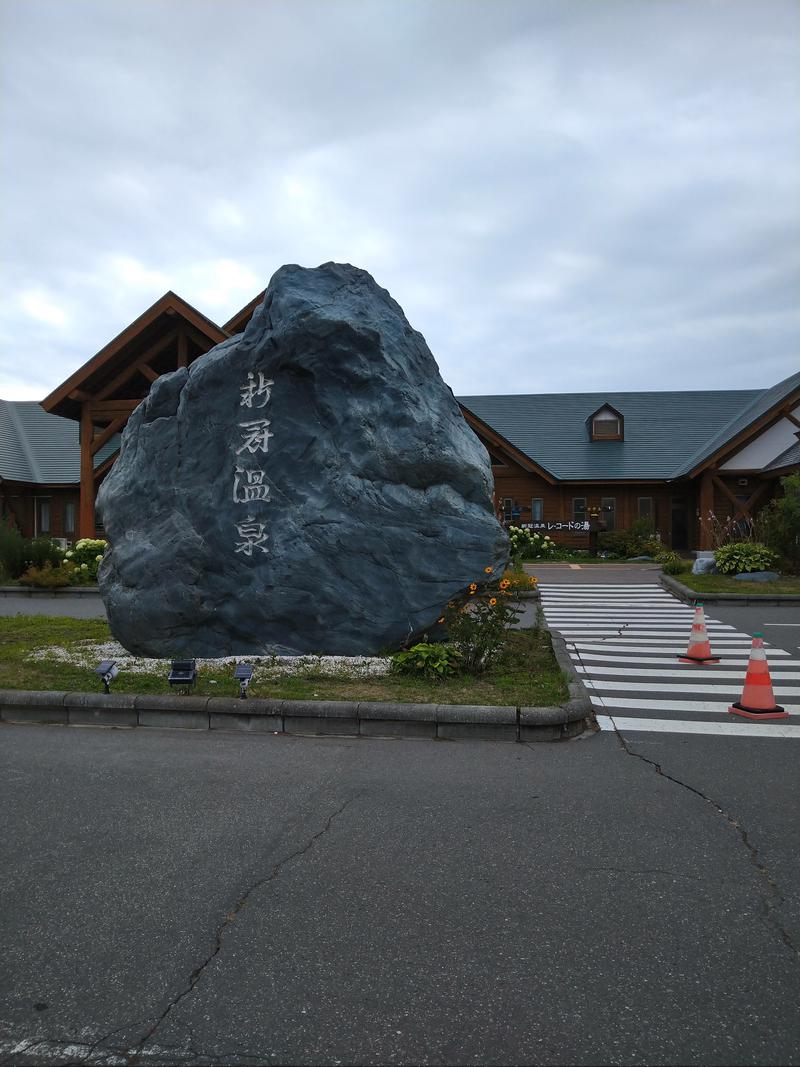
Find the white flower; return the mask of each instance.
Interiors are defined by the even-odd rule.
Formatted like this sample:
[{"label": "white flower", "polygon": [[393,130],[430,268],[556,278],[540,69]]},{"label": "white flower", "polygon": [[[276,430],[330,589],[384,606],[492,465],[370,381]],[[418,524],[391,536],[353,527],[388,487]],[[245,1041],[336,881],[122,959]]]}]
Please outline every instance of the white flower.
[{"label": "white flower", "polygon": [[88,565],[84,563],[83,565],[82,563],[80,569],[83,570],[88,570]]},{"label": "white flower", "polygon": [[102,560],[102,555],[97,555],[95,558],[97,562],[103,561]]}]

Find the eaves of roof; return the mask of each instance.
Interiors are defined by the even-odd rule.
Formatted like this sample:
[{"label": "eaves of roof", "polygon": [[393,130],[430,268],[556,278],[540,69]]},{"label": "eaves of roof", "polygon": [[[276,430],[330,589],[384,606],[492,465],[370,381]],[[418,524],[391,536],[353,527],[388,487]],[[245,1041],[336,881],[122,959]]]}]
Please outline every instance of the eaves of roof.
[{"label": "eaves of roof", "polygon": [[[0,477],[9,481],[45,485],[78,484],[80,480],[80,459],[79,426],[73,421],[48,413],[36,402],[0,401]],[[120,448],[120,435],[114,435],[93,458],[94,469],[98,468]]]}]

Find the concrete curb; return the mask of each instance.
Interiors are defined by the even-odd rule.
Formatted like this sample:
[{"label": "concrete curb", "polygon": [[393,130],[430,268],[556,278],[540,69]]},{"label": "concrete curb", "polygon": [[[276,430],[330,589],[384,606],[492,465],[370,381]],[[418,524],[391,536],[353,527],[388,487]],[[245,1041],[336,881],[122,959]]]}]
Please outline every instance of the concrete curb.
[{"label": "concrete curb", "polygon": [[29,597],[33,598],[42,597],[100,597],[99,587],[95,586],[83,586],[63,587],[52,589],[45,589],[26,586],[0,586],[0,597]]},{"label": "concrete curb", "polygon": [[800,603],[800,595],[792,594],[768,594],[699,592],[684,585],[671,576],[663,574],[659,578],[663,587],[674,594],[685,603],[693,604],[698,601],[707,604],[712,603],[729,604],[739,606],[752,604],[773,605],[788,603]]},{"label": "concrete curb", "polygon": [[585,730],[590,704],[575,696],[570,682],[570,702],[560,708],[519,708],[511,706],[481,706],[329,701],[303,701],[88,692],[77,693],[0,690],[0,721],[7,723],[32,723],[82,726],[97,725],[124,728],[165,728],[324,736],[445,739],[454,740],[551,741],[573,737]]}]

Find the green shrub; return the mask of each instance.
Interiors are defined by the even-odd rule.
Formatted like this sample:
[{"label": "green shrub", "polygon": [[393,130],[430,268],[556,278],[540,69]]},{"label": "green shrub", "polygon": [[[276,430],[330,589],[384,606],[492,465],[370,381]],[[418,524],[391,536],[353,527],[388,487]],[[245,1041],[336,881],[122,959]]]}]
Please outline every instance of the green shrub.
[{"label": "green shrub", "polygon": [[74,584],[96,582],[98,568],[107,544],[106,540],[85,538],[77,541],[72,549],[68,550],[65,555],[65,560],[73,564],[75,568],[73,579]]},{"label": "green shrub", "polygon": [[630,558],[642,555],[649,555],[654,556],[664,548],[661,542],[653,536],[652,529],[648,520],[637,520],[632,526],[630,530],[603,531],[598,534],[598,550],[603,553],[623,558]]},{"label": "green shrub", "polygon": [[25,542],[20,532],[7,521],[2,521],[0,525],[0,580],[6,580],[18,578],[25,568]]},{"label": "green shrub", "polygon": [[418,643],[407,650],[398,652],[392,655],[392,668],[399,673],[420,674],[430,678],[438,678],[454,674],[462,655],[457,648],[438,643]]},{"label": "green shrub", "polygon": [[20,578],[21,584],[42,588],[61,588],[70,584],[70,570],[61,566],[54,567],[48,559],[41,567],[31,566],[26,570]]},{"label": "green shrub", "polygon": [[32,539],[26,539],[24,543],[24,553],[25,567],[43,568],[48,563],[54,567],[59,566],[64,556],[63,550],[48,536],[43,535]]},{"label": "green shrub", "polygon": [[529,560],[547,558],[553,556],[556,551],[556,545],[548,535],[520,527],[510,526],[508,531],[510,540],[512,562],[521,562],[524,558]]},{"label": "green shrub", "polygon": [[795,573],[800,573],[800,474],[793,474],[781,479],[783,495],[772,500],[760,513],[756,522],[759,535],[766,545],[781,555],[783,569]]},{"label": "green shrub", "polygon": [[727,544],[715,550],[714,556],[718,572],[725,574],[735,574],[773,569],[778,561],[778,554],[761,543],[743,542]]},{"label": "green shrub", "polygon": [[680,573],[686,568],[686,564],[676,552],[666,550],[662,550],[655,556],[655,561],[661,565],[663,573],[670,575],[674,575]]},{"label": "green shrub", "polygon": [[440,621],[444,623],[450,639],[461,654],[461,668],[468,673],[480,674],[488,668],[492,660],[504,651],[510,626],[515,622],[522,610],[511,588],[511,579],[504,576],[496,588],[480,590],[477,583],[471,583],[466,596],[447,605]]}]

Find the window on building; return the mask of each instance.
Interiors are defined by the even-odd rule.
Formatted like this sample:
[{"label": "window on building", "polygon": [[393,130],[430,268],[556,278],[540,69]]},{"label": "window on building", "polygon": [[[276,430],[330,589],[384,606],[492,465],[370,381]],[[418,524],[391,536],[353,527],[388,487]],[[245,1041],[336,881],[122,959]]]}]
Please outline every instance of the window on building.
[{"label": "window on building", "polygon": [[48,497],[37,497],[35,503],[35,532],[36,536],[49,534],[51,531],[51,499]]},{"label": "window on building", "polygon": [[531,521],[536,522],[543,520],[543,498],[532,498]]},{"label": "window on building", "polygon": [[587,501],[585,497],[581,497],[572,499],[572,509],[573,521],[582,522],[586,520],[587,505]]},{"label": "window on building", "polygon": [[502,503],[503,521],[509,523],[512,521],[512,516],[513,502],[512,498],[503,498]]},{"label": "window on building", "polygon": [[615,529],[616,502],[615,498],[601,498],[601,520],[604,524],[606,529],[610,531]]},{"label": "window on building", "polygon": [[655,518],[654,509],[654,501],[652,497],[639,497],[637,501],[637,513],[639,520],[643,519],[648,521],[652,524]]},{"label": "window on building", "polygon": [[624,436],[624,422],[621,414],[609,405],[605,405],[591,416],[591,439],[596,440],[622,440]]},{"label": "window on building", "polygon": [[69,537],[75,533],[76,529],[77,509],[75,501],[67,500],[64,505],[64,534]]}]

